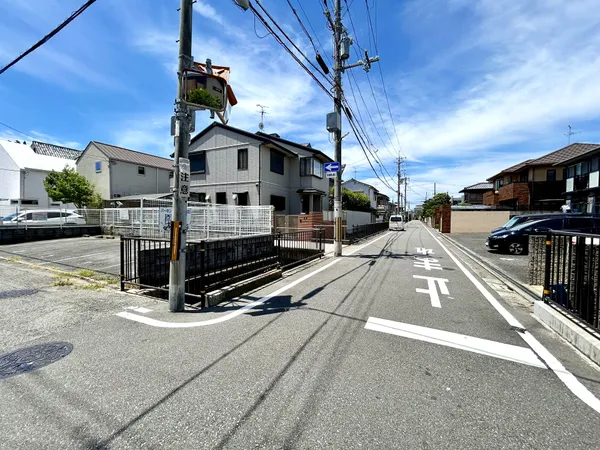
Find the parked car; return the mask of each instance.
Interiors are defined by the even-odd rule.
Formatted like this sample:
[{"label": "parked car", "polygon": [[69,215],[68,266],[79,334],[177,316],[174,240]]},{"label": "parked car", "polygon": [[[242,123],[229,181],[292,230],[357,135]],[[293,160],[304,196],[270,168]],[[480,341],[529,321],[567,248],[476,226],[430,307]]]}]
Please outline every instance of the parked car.
[{"label": "parked car", "polygon": [[538,213],[536,214],[528,214],[518,215],[513,217],[501,227],[493,229],[490,233],[492,234],[509,229],[511,229],[518,225],[522,224],[522,223],[536,220],[554,218],[558,218],[572,216],[576,215],[579,216],[583,214],[569,213]]},{"label": "parked car", "polygon": [[404,222],[402,216],[398,215],[391,215],[389,221],[389,230],[392,231],[404,231],[405,227]]},{"label": "parked car", "polygon": [[43,210],[27,210],[11,214],[2,218],[2,225],[34,224],[47,225],[72,224],[86,224],[85,218],[73,210]]},{"label": "parked car", "polygon": [[589,233],[600,233],[600,218],[597,216],[591,216],[573,215],[565,214],[558,217],[544,219],[524,222],[509,229],[492,234],[487,238],[486,245],[489,249],[503,251],[507,251],[515,255],[526,254],[528,250],[529,235],[546,235],[549,230],[564,230]]}]

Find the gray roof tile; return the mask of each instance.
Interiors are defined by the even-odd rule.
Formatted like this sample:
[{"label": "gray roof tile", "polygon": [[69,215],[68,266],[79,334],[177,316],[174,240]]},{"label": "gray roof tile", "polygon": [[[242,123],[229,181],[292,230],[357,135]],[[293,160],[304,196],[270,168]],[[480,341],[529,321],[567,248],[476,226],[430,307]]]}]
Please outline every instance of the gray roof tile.
[{"label": "gray roof tile", "polygon": [[81,155],[82,151],[70,148],[47,143],[36,141],[32,141],[31,147],[36,154],[66,159],[76,160]]},{"label": "gray roof tile", "polygon": [[464,188],[460,191],[458,192],[462,193],[466,191],[481,190],[492,190],[493,188],[493,184],[488,182],[480,182],[473,185]]},{"label": "gray roof tile", "polygon": [[95,141],[91,142],[110,159],[151,167],[155,167],[167,170],[173,170],[173,160],[152,155],[116,146]]}]

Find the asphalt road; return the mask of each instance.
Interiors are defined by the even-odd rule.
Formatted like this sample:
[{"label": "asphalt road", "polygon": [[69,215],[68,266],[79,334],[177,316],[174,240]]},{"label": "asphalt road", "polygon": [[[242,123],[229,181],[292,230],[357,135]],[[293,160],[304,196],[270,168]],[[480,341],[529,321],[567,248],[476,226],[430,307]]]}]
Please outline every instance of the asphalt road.
[{"label": "asphalt road", "polygon": [[512,278],[517,281],[524,284],[528,284],[528,271],[529,255],[512,255],[509,253],[505,253],[488,249],[485,245],[486,240],[490,233],[479,233],[477,234],[452,234],[447,236],[463,245],[477,254],[482,259],[487,262],[491,263],[502,270]]},{"label": "asphalt road", "polygon": [[[439,242],[420,223],[412,222],[404,232],[382,234],[363,247],[348,247],[343,258],[328,258],[233,303],[204,312],[168,313],[165,304],[152,301],[145,305],[149,310],[124,310],[130,297],[123,295],[114,307],[115,316],[104,313],[29,342],[64,341],[74,344],[71,355],[34,372],[0,380],[0,449],[69,449],[330,448],[395,448],[418,449],[497,448],[584,449],[597,448],[600,441],[600,415],[580,398],[596,407],[600,373],[528,315],[528,309],[506,301],[466,264],[448,254]],[[558,375],[584,390],[579,399],[547,364],[557,368],[547,350],[566,366]],[[511,328],[517,320],[527,331]],[[10,275],[0,264],[0,277]]]}]

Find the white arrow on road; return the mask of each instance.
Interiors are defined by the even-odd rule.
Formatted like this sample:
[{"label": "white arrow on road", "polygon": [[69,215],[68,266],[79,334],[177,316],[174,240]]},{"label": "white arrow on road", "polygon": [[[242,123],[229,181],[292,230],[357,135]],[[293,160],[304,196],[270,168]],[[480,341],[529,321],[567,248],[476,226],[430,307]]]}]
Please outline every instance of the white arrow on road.
[{"label": "white arrow on road", "polygon": [[517,346],[455,333],[409,324],[371,317],[370,316],[365,327],[366,329],[423,341],[494,357],[540,368],[546,369],[547,367],[530,348]]}]

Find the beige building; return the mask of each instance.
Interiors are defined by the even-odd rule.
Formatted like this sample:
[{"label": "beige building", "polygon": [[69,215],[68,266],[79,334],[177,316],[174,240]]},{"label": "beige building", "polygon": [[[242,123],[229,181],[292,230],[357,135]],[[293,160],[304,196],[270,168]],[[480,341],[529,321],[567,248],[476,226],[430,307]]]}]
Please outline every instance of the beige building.
[{"label": "beige building", "polygon": [[173,160],[95,141],[91,141],[76,162],[77,171],[94,184],[97,191],[104,199],[110,199],[133,195],[166,193],[170,191],[170,185],[173,174]]}]

